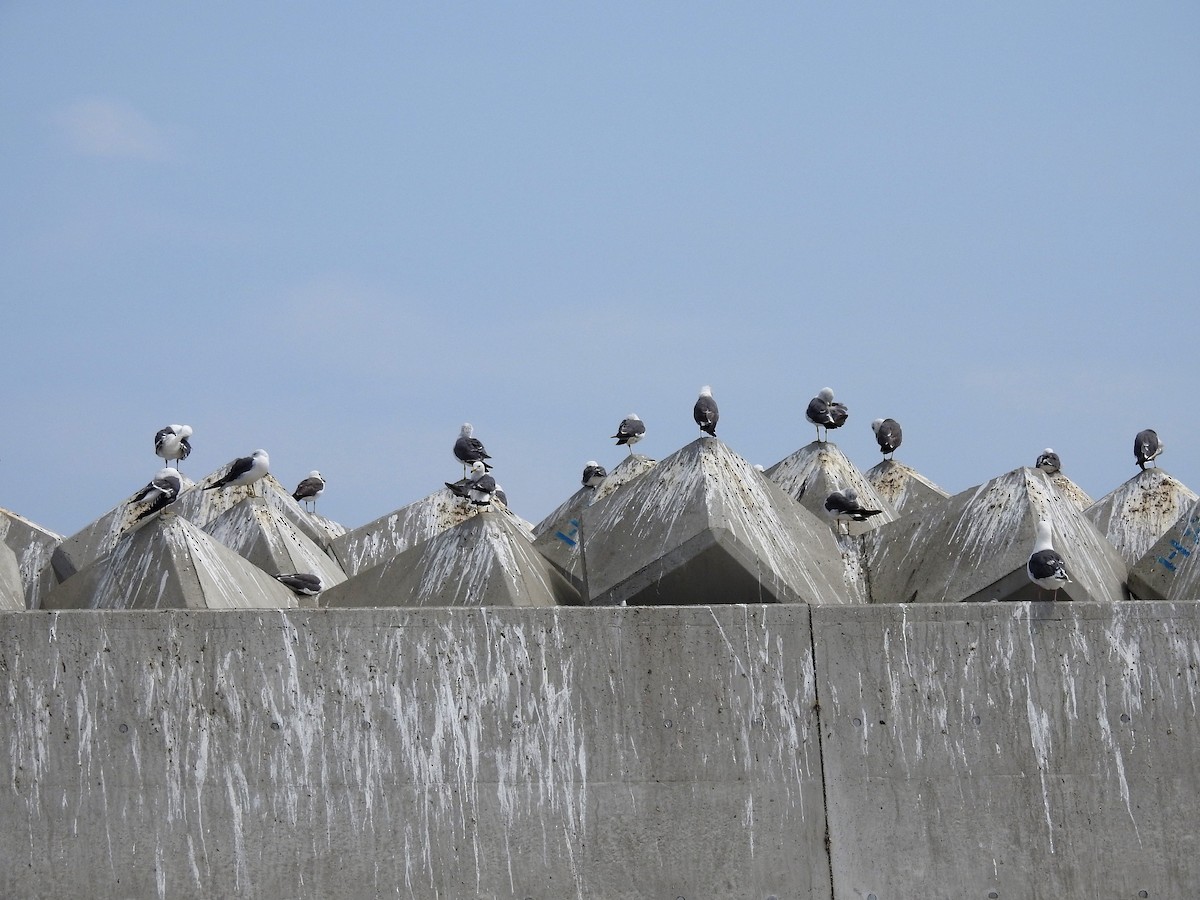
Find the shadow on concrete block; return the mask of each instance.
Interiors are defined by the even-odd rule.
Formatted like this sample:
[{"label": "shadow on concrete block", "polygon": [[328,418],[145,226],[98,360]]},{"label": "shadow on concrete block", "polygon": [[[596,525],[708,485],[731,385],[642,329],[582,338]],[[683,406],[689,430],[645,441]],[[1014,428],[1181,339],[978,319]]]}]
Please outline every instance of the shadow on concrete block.
[{"label": "shadow on concrete block", "polygon": [[[1143,600],[1164,600],[1190,602],[1200,600],[1200,500],[1195,500],[1131,568],[1128,585],[1132,594]],[[1149,475],[1153,470],[1147,469],[1142,475]]]},{"label": "shadow on concrete block", "polygon": [[579,603],[578,591],[533,547],[530,535],[519,520],[501,507],[476,512],[467,502],[459,501],[469,513],[463,522],[439,532],[377,566],[359,572],[321,595],[319,605],[331,607],[384,607],[481,606],[532,607]]},{"label": "shadow on concrete block", "polygon": [[1093,522],[1131,566],[1140,560],[1198,499],[1197,495],[1163,469],[1149,468],[1139,473],[1112,491],[1085,511],[1087,518]]},{"label": "shadow on concrete block", "polygon": [[1068,497],[1061,495],[1050,478],[1037,469],[1022,467],[954,496],[918,516],[906,516],[867,537],[866,548],[873,603],[943,602],[1048,599],[1050,595],[1029,582],[1025,569],[1034,544],[1037,521],[1047,518],[1053,525],[1053,546],[1062,556],[1073,582],[1058,592],[1058,600],[1120,601],[1129,598],[1125,586],[1127,567],[1122,557]]},{"label": "shadow on concrete block", "polygon": [[115,547],[50,592],[43,605],[49,609],[197,609],[294,608],[299,604],[290,590],[185,519],[168,510],[122,537]]},{"label": "shadow on concrete block", "polygon": [[815,517],[716,438],[703,437],[686,446],[632,482],[585,508],[581,525],[587,602],[600,605],[628,605],[796,602],[830,604],[863,603],[866,594],[857,578],[847,574],[847,564],[828,524]]}]

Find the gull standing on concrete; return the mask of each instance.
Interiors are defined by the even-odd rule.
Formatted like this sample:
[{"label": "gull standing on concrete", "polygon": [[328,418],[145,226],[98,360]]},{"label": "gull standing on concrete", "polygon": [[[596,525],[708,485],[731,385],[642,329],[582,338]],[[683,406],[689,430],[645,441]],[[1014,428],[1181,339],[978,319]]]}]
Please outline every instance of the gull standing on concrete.
[{"label": "gull standing on concrete", "polygon": [[482,461],[477,461],[471,464],[471,472],[469,477],[468,494],[471,503],[476,506],[489,506],[498,489],[497,485],[493,476],[487,473],[485,465]]},{"label": "gull standing on concrete", "polygon": [[892,418],[883,418],[872,421],[871,425],[881,452],[885,455],[892,455],[902,442],[902,430],[900,424]]},{"label": "gull standing on concrete", "polygon": [[1049,475],[1057,474],[1061,469],[1061,461],[1059,456],[1052,448],[1045,448],[1037,458],[1035,465],[1036,468]]},{"label": "gull standing on concrete", "polygon": [[268,474],[269,458],[267,451],[258,448],[251,456],[238,458],[231,463],[225,475],[203,490],[211,490],[228,486],[252,485]]},{"label": "gull standing on concrete", "polygon": [[1146,463],[1153,460],[1163,452],[1165,448],[1163,443],[1159,438],[1155,430],[1151,429],[1146,429],[1135,435],[1134,448],[1135,459],[1140,469],[1144,472]]},{"label": "gull standing on concrete", "polygon": [[695,422],[703,432],[711,436],[715,436],[719,413],[717,405],[712,396],[711,386],[705,385],[700,390],[699,396],[694,406],[693,414]]},{"label": "gull standing on concrete", "polygon": [[841,427],[848,418],[848,410],[845,405],[834,400],[834,393],[831,388],[825,387],[809,402],[806,412],[806,418],[817,427],[817,442],[823,442],[821,438],[821,427],[826,429],[825,437],[828,438],[828,429]]},{"label": "gull standing on concrete", "polygon": [[607,472],[605,468],[599,465],[595,460],[586,462],[582,475],[582,486],[590,488],[597,488],[607,476]]},{"label": "gull standing on concrete", "polygon": [[641,419],[635,413],[631,413],[621,421],[616,433],[611,437],[617,439],[617,446],[626,445],[632,456],[632,445],[640,441],[644,436],[646,428]]},{"label": "gull standing on concrete", "polygon": [[323,492],[326,485],[325,480],[319,471],[313,469],[307,477],[300,482],[292,496],[298,502],[304,503],[307,509],[309,503],[313,504],[311,511],[315,512],[316,501]]},{"label": "gull standing on concrete", "polygon": [[167,506],[177,500],[182,490],[182,480],[177,470],[167,467],[163,467],[150,482],[136,493],[130,500],[130,504],[149,500],[150,504],[133,519],[136,522],[159,512]]},{"label": "gull standing on concrete", "polygon": [[323,588],[322,581],[318,575],[307,573],[295,573],[285,574],[281,573],[273,576],[278,580],[297,594],[312,596],[320,593]]},{"label": "gull standing on concrete", "polygon": [[845,522],[847,535],[849,532],[849,521],[864,522],[871,516],[881,514],[883,510],[867,508],[859,502],[857,492],[852,487],[844,490],[836,490],[826,497],[824,505],[827,515],[834,519],[838,532],[841,533],[841,525]]},{"label": "gull standing on concrete", "polygon": [[1040,520],[1037,525],[1037,538],[1032,552],[1027,563],[1027,573],[1030,580],[1042,588],[1054,591],[1052,599],[1056,599],[1057,591],[1072,580],[1067,575],[1064,559],[1052,548],[1052,526],[1048,520]]},{"label": "gull standing on concrete", "polygon": [[482,442],[473,436],[473,426],[468,422],[461,425],[460,434],[455,443],[453,449],[454,456],[463,464],[464,478],[467,478],[467,467],[477,461],[483,462],[486,469],[492,468],[485,460],[492,458],[486,451]]},{"label": "gull standing on concrete", "polygon": [[167,461],[176,461],[176,471],[179,467],[179,461],[185,459],[190,455],[192,448],[189,440],[193,430],[191,426],[185,425],[171,424],[159,430],[155,436],[155,454]]}]

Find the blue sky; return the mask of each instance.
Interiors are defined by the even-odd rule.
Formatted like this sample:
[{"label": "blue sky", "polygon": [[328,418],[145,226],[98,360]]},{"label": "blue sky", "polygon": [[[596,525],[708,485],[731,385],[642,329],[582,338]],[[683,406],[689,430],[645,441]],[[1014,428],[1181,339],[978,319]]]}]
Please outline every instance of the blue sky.
[{"label": "blue sky", "polygon": [[1132,436],[1154,426],[1167,445],[1162,467],[1199,490],[1196,341],[1200,279],[1200,7],[1194,4],[414,3],[52,3],[0,2],[0,287],[5,297],[0,505],[61,533],[71,534],[144,484],[158,468],[151,436],[170,421],[193,425],[195,450],[183,472],[197,478],[260,446],[271,451],[272,471],[289,486],[317,467],[330,482],[319,510],[352,528],[426,495],[461,473],[449,453],[462,421],[475,423],[516,512],[535,522],[576,489],[586,460],[613,467],[625,454],[608,437],[631,410],[648,423],[640,451],[661,459],[698,436],[689,414],[700,385],[711,384],[722,413],[718,434],[745,459],[768,466],[813,439],[802,410],[819,388],[832,385],[851,417],[834,439],[864,471],[879,459],[868,422],[891,415],[906,428],[899,458],[954,493],[1057,449],[1070,476],[1097,499],[1133,475]]}]

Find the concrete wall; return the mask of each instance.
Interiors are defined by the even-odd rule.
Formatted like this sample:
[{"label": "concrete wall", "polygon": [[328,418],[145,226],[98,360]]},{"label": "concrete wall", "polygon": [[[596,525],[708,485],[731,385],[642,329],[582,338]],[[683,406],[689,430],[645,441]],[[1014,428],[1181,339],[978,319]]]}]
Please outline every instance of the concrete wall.
[{"label": "concrete wall", "polygon": [[1200,605],[1132,602],[1121,604],[1017,604],[832,607],[783,606],[175,612],[17,612],[0,614],[0,695],[6,724],[0,744],[3,897],[146,897],[729,898],[1174,898],[1195,896],[1200,880]]}]

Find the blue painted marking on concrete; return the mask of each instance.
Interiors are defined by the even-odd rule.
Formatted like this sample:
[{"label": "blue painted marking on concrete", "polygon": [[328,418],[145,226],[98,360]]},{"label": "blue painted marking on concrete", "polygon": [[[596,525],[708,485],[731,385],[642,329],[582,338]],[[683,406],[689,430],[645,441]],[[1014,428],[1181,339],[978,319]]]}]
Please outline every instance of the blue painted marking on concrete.
[{"label": "blue painted marking on concrete", "polygon": [[573,547],[577,545],[576,541],[570,537],[564,534],[560,531],[556,531],[555,536],[560,540],[568,545]]},{"label": "blue painted marking on concrete", "polygon": [[579,530],[579,521],[573,519],[568,522],[572,526],[568,534],[565,534],[561,531],[556,531],[555,536],[560,540],[572,547],[578,546],[575,538]]}]

